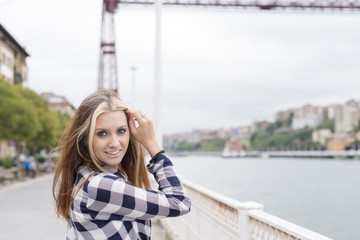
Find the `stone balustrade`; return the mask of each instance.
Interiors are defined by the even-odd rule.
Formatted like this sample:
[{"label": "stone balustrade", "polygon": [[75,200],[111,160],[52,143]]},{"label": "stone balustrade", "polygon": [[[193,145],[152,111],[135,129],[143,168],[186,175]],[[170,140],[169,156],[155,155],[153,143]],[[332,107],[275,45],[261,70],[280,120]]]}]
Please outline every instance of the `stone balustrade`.
[{"label": "stone balustrade", "polygon": [[169,218],[161,220],[161,225],[165,227],[170,237],[175,240],[220,240],[282,240],[331,240],[331,239],[287,221],[269,214],[263,211],[263,205],[253,202],[247,202],[243,203],[190,182],[183,180],[184,185],[192,202],[192,208],[190,214],[177,218]]}]

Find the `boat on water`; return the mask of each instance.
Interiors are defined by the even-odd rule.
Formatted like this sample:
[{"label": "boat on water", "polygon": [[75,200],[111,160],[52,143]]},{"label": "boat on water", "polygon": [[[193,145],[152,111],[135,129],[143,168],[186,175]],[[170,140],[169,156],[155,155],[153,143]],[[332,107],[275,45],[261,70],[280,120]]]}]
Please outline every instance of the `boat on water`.
[{"label": "boat on water", "polygon": [[222,157],[227,158],[235,158],[244,157],[246,156],[246,152],[242,151],[238,152],[239,151],[230,151],[226,149],[225,148],[222,154]]},{"label": "boat on water", "polygon": [[246,152],[244,151],[243,150],[241,139],[237,138],[232,138],[226,141],[224,149],[222,153],[222,157],[227,158],[235,158],[244,157],[246,156]]}]

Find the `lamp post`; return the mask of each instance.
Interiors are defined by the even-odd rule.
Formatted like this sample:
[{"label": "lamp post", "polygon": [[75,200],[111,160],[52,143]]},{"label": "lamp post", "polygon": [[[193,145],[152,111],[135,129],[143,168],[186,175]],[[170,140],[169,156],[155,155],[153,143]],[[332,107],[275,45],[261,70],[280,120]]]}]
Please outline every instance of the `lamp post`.
[{"label": "lamp post", "polygon": [[136,80],[135,76],[137,69],[136,65],[134,64],[130,69],[132,72],[132,103],[133,107],[135,107],[136,95]]},{"label": "lamp post", "polygon": [[155,70],[154,93],[154,121],[156,132],[156,137],[161,147],[162,146],[161,112],[162,88],[162,77],[161,79],[162,72],[161,49],[161,16],[162,0],[156,0],[155,3],[156,35],[155,33]]}]

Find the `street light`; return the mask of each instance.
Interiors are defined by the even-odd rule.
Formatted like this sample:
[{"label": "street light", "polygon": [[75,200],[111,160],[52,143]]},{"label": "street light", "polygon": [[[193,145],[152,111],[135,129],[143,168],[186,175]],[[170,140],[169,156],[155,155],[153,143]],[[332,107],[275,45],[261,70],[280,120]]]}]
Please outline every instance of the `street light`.
[{"label": "street light", "polygon": [[133,107],[135,107],[136,91],[135,72],[136,74],[137,68],[135,64],[129,69],[132,71],[132,86],[133,84],[132,89],[132,103]]}]

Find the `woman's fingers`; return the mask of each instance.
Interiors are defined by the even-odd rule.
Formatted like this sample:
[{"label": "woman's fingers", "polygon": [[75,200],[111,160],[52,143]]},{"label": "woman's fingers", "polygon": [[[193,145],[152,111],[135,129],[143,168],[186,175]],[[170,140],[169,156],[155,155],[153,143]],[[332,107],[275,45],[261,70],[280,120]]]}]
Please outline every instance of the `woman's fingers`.
[{"label": "woman's fingers", "polygon": [[139,110],[132,109],[128,109],[127,111],[126,109],[126,114],[127,112],[130,116],[132,115],[140,124],[143,120],[147,119],[146,115],[142,112]]},{"label": "woman's fingers", "polygon": [[126,112],[129,116],[129,125],[132,133],[138,138],[148,137],[152,134],[153,130],[152,121],[146,117],[146,115],[141,112],[142,111],[131,109],[126,110]]},{"label": "woman's fingers", "polygon": [[[152,156],[161,150],[161,149],[156,139],[152,120],[150,119],[141,111],[133,109],[129,109],[125,111],[127,112],[125,113],[129,114],[130,119],[129,124],[131,132],[137,141],[144,145],[144,146],[150,154]],[[138,124],[137,128],[136,126],[136,121]]]},{"label": "woman's fingers", "polygon": [[129,126],[131,131],[134,131],[136,129],[136,125],[135,120],[133,116],[129,114]]}]

